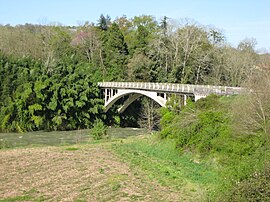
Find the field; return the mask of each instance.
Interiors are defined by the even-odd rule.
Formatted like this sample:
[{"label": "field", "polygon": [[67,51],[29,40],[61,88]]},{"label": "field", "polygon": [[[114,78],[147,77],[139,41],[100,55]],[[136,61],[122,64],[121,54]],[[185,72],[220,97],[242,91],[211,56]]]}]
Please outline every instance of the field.
[{"label": "field", "polygon": [[0,201],[106,201],[203,201],[216,191],[221,180],[218,176],[218,170],[213,163],[200,162],[196,157],[187,154],[179,155],[170,142],[160,142],[154,136],[142,135],[145,131],[133,129],[109,129],[112,139],[95,141],[88,137],[88,130],[63,132],[40,132],[21,134],[0,134],[0,139],[8,148],[0,149]]}]

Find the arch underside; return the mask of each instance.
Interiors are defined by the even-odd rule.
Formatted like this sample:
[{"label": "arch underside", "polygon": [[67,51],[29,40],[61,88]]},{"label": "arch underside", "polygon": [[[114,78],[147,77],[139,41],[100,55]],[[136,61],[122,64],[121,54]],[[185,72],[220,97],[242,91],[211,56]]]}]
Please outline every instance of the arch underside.
[{"label": "arch underside", "polygon": [[158,103],[160,106],[165,107],[166,105],[166,98],[164,98],[160,96],[155,92],[146,91],[138,90],[118,90],[118,93],[113,96],[106,101],[105,104],[105,111],[107,112],[111,107],[114,103],[115,103],[121,98],[125,96],[129,95],[128,99],[124,102],[123,106],[118,109],[119,113],[121,113],[125,111],[130,104],[131,104],[140,97],[143,96],[149,97],[151,99]]}]

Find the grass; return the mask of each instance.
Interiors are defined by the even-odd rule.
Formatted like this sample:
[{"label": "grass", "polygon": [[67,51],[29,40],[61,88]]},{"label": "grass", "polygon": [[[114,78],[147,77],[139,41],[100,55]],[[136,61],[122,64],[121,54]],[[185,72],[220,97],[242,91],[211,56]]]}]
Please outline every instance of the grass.
[{"label": "grass", "polygon": [[138,175],[144,175],[150,180],[155,180],[160,184],[181,193],[185,200],[194,200],[199,201],[208,197],[211,193],[216,191],[222,180],[219,176],[219,172],[214,163],[204,162],[200,162],[198,158],[189,154],[184,154],[180,155],[175,149],[174,144],[170,141],[155,141],[154,137],[148,138],[143,137],[139,139],[137,138],[128,140],[126,143],[114,143],[112,146],[112,150],[126,162],[130,163],[133,171],[138,173]]},{"label": "grass", "polygon": [[0,199],[0,202],[10,202],[27,201],[32,201],[39,202],[46,201],[48,198],[45,197],[41,195],[42,196],[38,196],[37,191],[38,190],[32,189],[28,191],[25,191],[24,190],[23,195],[13,196],[2,199]]},{"label": "grass", "polygon": [[[24,147],[45,145],[50,146],[69,145],[81,143],[85,143],[89,142],[90,134],[90,130],[78,130],[74,131],[54,131],[50,132],[40,131],[36,132],[18,133],[0,133],[0,144],[4,148]],[[137,134],[142,134],[146,131],[144,129],[132,128],[108,128],[108,135],[112,138],[126,138],[130,136],[139,135]]]},{"label": "grass", "polygon": [[[203,201],[219,182],[218,174],[214,165],[202,162],[197,158],[188,154],[180,155],[174,148],[171,142],[160,142],[148,135],[133,136],[143,132],[135,129],[108,129],[113,139],[104,141],[91,141],[86,143],[89,139],[87,130],[83,131],[53,132],[48,133],[42,132],[19,134],[0,134],[1,138],[11,142],[18,147],[0,150],[0,173],[4,173],[0,178],[0,202],[15,201]],[[79,142],[85,144],[75,144],[78,134],[86,140]],[[27,143],[22,144],[21,139],[17,136],[23,136]]]},{"label": "grass", "polygon": [[55,146],[62,145],[67,145],[79,143],[88,141],[89,137],[89,131],[87,130],[79,130],[77,131],[58,131],[48,132],[40,131],[36,132],[18,133],[0,133],[0,141],[4,141],[9,143],[10,147],[25,147],[41,145]]},{"label": "grass", "polygon": [[75,147],[70,147],[65,149],[68,151],[75,151],[80,149],[76,147]]}]

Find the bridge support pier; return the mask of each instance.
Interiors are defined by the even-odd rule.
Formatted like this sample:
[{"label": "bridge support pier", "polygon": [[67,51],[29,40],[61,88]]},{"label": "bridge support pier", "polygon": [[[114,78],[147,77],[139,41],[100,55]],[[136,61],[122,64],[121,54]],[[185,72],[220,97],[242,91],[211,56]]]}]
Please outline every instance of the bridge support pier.
[{"label": "bridge support pier", "polygon": [[111,89],[105,88],[104,92],[105,102],[106,103],[110,98],[116,94],[117,94],[118,90],[116,89]]},{"label": "bridge support pier", "polygon": [[200,99],[203,98],[207,97],[207,95],[204,95],[194,94],[195,98],[195,102]]},{"label": "bridge support pier", "polygon": [[184,100],[183,98],[184,104],[183,102],[184,106],[187,104],[187,95],[184,94],[183,96]]}]

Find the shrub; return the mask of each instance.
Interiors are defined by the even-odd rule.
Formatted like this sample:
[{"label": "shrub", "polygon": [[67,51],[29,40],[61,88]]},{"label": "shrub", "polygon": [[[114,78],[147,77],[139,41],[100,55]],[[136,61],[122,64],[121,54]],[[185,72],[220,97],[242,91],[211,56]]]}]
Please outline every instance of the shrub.
[{"label": "shrub", "polygon": [[235,187],[232,190],[227,199],[229,201],[248,201],[270,201],[270,164],[268,163],[267,163],[262,171],[255,171],[249,178],[237,183]]},{"label": "shrub", "polygon": [[220,97],[220,96],[213,94],[210,95],[205,98],[199,99],[195,104],[196,108],[202,110],[216,109],[220,109],[222,106],[222,104],[219,99]]},{"label": "shrub", "polygon": [[195,103],[188,103],[178,114],[168,109],[161,110],[162,118],[161,122],[162,130],[160,136],[163,138],[169,137],[175,139],[176,144],[178,148],[182,150],[191,149],[203,153],[211,152],[215,147],[214,145],[215,139],[219,138],[223,136],[227,136],[230,131],[229,125],[230,123],[230,118],[224,107],[220,101],[218,96],[214,95],[211,95],[206,98],[200,100]]},{"label": "shrub", "polygon": [[12,148],[13,147],[11,143],[5,140],[1,139],[0,140],[0,150],[3,149]]},{"label": "shrub", "polygon": [[96,120],[94,124],[92,129],[90,131],[90,135],[94,138],[92,139],[98,140],[108,138],[107,132],[107,128],[102,121],[98,119],[99,120]]}]

